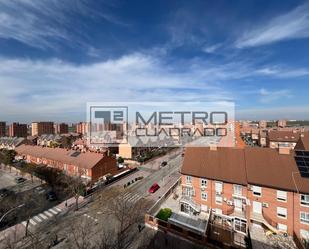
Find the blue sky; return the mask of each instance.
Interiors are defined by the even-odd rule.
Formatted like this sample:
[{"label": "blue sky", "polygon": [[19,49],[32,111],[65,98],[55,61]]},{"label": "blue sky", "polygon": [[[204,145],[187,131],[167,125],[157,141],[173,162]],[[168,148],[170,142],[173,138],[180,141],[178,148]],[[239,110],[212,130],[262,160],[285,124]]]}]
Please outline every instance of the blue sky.
[{"label": "blue sky", "polygon": [[86,102],[103,101],[220,101],[225,100],[235,102],[237,118],[262,119],[309,119],[309,2],[293,0],[289,1],[270,0],[242,1],[159,1],[65,0],[0,0],[0,119],[10,121],[14,120],[28,122],[32,120],[76,121],[85,119]]}]

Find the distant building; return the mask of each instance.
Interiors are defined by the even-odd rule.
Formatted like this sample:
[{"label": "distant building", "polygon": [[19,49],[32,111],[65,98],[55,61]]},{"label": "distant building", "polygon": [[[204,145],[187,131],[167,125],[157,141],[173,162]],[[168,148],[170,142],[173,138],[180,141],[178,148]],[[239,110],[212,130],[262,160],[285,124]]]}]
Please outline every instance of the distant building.
[{"label": "distant building", "polygon": [[76,124],[76,133],[78,133],[82,135],[84,135],[88,133],[89,126],[88,123],[84,122],[79,122],[81,123]]},{"label": "distant building", "polygon": [[0,122],[0,137],[5,137],[6,135],[6,122]]},{"label": "distant building", "polygon": [[17,146],[16,151],[19,157],[23,157],[26,161],[37,164],[41,164],[61,170],[65,173],[70,176],[78,176],[82,178],[85,182],[95,182],[101,177],[109,173],[114,175],[118,170],[115,158],[104,155],[104,154],[88,152],[81,152],[77,151],[58,148],[49,148],[37,146],[26,145],[22,145],[18,147]]},{"label": "distant building", "polygon": [[267,147],[274,149],[276,149],[282,147],[293,149],[298,141],[301,133],[297,131],[284,131],[272,130],[268,132],[267,143]]},{"label": "distant building", "polygon": [[287,121],[285,120],[278,120],[277,123],[277,127],[281,128],[285,128],[287,125]]},{"label": "distant building", "polygon": [[27,137],[28,129],[27,124],[13,123],[9,126],[9,137]]},{"label": "distant building", "polygon": [[33,122],[32,125],[32,136],[40,136],[44,134],[54,134],[54,123],[52,122]]},{"label": "distant building", "polygon": [[19,146],[25,143],[26,141],[26,139],[21,137],[0,137],[0,149],[14,150]]},{"label": "distant building", "polygon": [[69,129],[68,124],[62,123],[58,124],[55,124],[54,126],[55,130],[55,134],[65,134],[69,132]]},{"label": "distant building", "polygon": [[267,122],[268,121],[263,120],[259,121],[259,128],[262,129],[266,129],[267,127]]}]

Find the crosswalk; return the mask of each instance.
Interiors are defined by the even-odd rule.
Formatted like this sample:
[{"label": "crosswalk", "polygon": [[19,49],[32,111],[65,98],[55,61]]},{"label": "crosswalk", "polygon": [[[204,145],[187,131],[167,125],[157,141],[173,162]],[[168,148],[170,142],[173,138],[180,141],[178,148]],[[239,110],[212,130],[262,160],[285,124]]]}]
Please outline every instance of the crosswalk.
[{"label": "crosswalk", "polygon": [[[53,207],[33,217],[29,220],[29,226],[35,226],[42,222],[47,220],[58,214],[62,211],[61,209],[57,207]],[[21,224],[26,227],[27,223],[27,221],[23,221]]]},{"label": "crosswalk", "polygon": [[126,201],[130,203],[135,203],[141,199],[142,197],[143,199],[143,197],[136,193],[127,192],[123,194],[122,197],[123,201]]}]

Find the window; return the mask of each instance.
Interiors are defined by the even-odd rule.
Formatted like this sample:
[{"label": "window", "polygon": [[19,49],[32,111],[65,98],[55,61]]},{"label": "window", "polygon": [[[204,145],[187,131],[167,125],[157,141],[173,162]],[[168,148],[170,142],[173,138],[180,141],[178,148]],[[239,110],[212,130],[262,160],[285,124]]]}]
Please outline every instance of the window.
[{"label": "window", "polygon": [[222,193],[223,187],[223,183],[221,182],[215,182],[215,189],[216,193]]},{"label": "window", "polygon": [[300,212],[300,221],[303,223],[309,224],[309,213],[304,212]]},{"label": "window", "polygon": [[309,206],[309,195],[301,194],[301,198],[300,196],[301,200],[300,198],[301,204],[302,205]]},{"label": "window", "polygon": [[277,208],[277,216],[281,218],[285,218],[286,220],[287,216],[287,209],[286,208],[278,207]]},{"label": "window", "polygon": [[277,225],[278,230],[285,232],[287,232],[287,225],[282,224],[278,223],[278,227]]},{"label": "window", "polygon": [[283,191],[279,191],[278,189],[277,194],[277,200],[280,201],[286,202],[287,200],[287,192]]},{"label": "window", "polygon": [[207,180],[205,179],[201,179],[201,188],[206,188],[207,186]]},{"label": "window", "polygon": [[256,196],[261,196],[262,194],[262,188],[257,186],[252,186],[253,195]]},{"label": "window", "polygon": [[241,196],[242,194],[242,186],[238,185],[235,185],[233,186],[234,190],[234,194],[237,195]]},{"label": "window", "polygon": [[185,187],[184,190],[184,196],[191,197],[195,195],[194,189],[193,189],[189,187]]},{"label": "window", "polygon": [[220,204],[222,204],[222,196],[217,194],[216,195],[215,200],[216,204],[222,205]]},{"label": "window", "polygon": [[192,176],[186,176],[186,183],[191,185],[192,183]]},{"label": "window", "polygon": [[201,194],[201,199],[203,200],[207,200],[207,193],[203,192]]}]

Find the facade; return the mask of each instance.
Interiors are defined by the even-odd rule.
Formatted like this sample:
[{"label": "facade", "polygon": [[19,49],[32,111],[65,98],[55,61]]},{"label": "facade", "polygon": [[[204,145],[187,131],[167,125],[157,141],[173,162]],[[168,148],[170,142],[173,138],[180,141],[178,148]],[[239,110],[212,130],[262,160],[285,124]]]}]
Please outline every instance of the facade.
[{"label": "facade", "polygon": [[88,123],[84,122],[79,122],[81,123],[76,124],[76,133],[83,135],[87,134],[88,132],[89,127]]},{"label": "facade", "polygon": [[309,178],[302,177],[299,171],[293,154],[286,151],[279,151],[268,148],[247,148],[243,149],[231,148],[186,148],[183,165],[181,170],[182,176],[182,193],[183,197],[180,203],[183,212],[193,215],[205,212],[211,209],[215,214],[230,218],[235,230],[241,233],[246,233],[247,229],[253,224],[263,226],[277,233],[286,233],[290,235],[296,234],[299,238],[308,239],[309,221]]},{"label": "facade", "polygon": [[12,123],[9,127],[9,137],[27,137],[28,129],[27,124]]},{"label": "facade", "polygon": [[55,134],[66,134],[70,131],[69,130],[68,124],[62,123],[58,124],[55,124],[54,126],[55,130]]},{"label": "facade", "polygon": [[54,123],[52,122],[33,122],[32,125],[32,136],[40,136],[44,134],[54,134]]},{"label": "facade", "polygon": [[5,137],[6,135],[6,122],[0,122],[0,137]]},{"label": "facade", "polygon": [[113,173],[117,172],[116,159],[99,153],[83,152],[58,148],[48,148],[37,146],[26,145],[22,145],[16,148],[17,156],[24,158],[28,162],[39,164],[47,165],[49,167],[56,168],[63,171],[70,176],[77,176],[82,178],[86,182],[94,182],[103,176],[109,173]]}]

